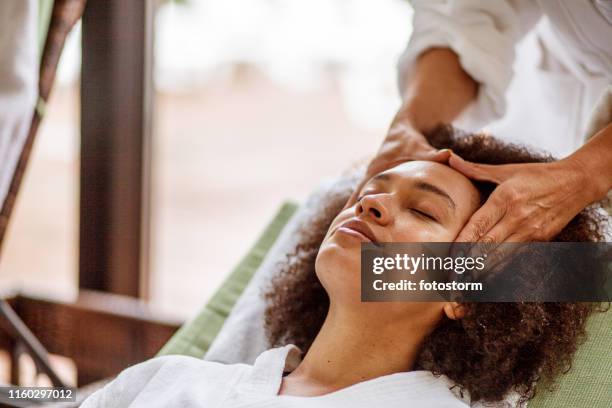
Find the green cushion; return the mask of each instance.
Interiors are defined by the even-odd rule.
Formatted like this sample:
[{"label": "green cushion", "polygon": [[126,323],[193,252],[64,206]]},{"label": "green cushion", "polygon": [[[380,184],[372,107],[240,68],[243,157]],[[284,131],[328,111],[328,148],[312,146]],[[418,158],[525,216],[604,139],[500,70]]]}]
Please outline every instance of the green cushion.
[{"label": "green cushion", "polygon": [[596,313],[591,316],[587,325],[588,338],[586,342],[579,347],[570,371],[558,378],[552,390],[539,390],[533,400],[528,403],[528,408],[568,408],[572,407],[607,408],[612,407],[612,310],[604,313]]},{"label": "green cushion", "polygon": [[[39,66],[42,62],[42,57],[48,33],[54,4],[54,0],[38,0],[38,19],[37,23],[38,45]],[[38,96],[35,108],[36,111],[40,117],[44,117],[46,112],[46,103],[42,97]]]},{"label": "green cushion", "polygon": [[177,332],[160,351],[158,355],[178,354],[202,358],[209,348],[241,294],[271,248],[283,229],[298,207],[295,203],[288,202],[283,204],[273,219],[251,249],[232,272],[201,312],[192,320],[181,327]]},{"label": "green cushion", "polygon": [[51,17],[54,0],[39,0],[38,27],[38,37],[39,59],[41,58],[47,36],[50,21]]}]

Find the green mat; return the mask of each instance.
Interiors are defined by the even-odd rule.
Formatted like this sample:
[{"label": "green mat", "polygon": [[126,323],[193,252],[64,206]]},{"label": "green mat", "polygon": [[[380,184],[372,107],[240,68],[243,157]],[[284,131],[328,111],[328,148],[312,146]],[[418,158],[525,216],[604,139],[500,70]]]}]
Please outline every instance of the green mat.
[{"label": "green mat", "polygon": [[567,374],[558,377],[552,391],[546,390],[539,390],[534,399],[528,404],[528,408],[562,408],[566,407],[579,408],[612,408],[612,310],[604,313],[595,313],[589,320],[587,325],[588,339],[578,350],[571,369]]},{"label": "green mat", "polygon": [[38,37],[39,59],[41,58],[47,35],[52,12],[52,9],[54,4],[54,0],[40,0],[38,5],[39,9],[38,18]]}]

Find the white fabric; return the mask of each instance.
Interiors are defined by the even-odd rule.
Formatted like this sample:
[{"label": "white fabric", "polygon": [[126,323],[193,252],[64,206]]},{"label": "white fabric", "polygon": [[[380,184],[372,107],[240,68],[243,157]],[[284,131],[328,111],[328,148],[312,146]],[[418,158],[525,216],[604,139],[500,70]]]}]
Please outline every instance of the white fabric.
[{"label": "white fabric", "polygon": [[595,5],[607,21],[611,23],[612,25],[612,1],[610,0],[595,0]]},{"label": "white fabric", "polygon": [[399,62],[400,89],[405,90],[404,81],[408,78],[418,56],[425,50],[432,47],[450,47],[458,54],[463,68],[481,84],[477,101],[466,110],[458,125],[469,130],[485,129],[502,138],[535,146],[562,157],[572,153],[584,142],[587,121],[601,94],[612,81],[612,25],[609,21],[610,0],[501,0],[491,1],[469,0],[414,0],[414,30],[408,45]]},{"label": "white fabric", "polygon": [[0,207],[3,205],[16,165],[29,129],[33,114],[37,96],[38,70],[37,24],[38,8],[38,0],[1,0],[0,5]]},{"label": "white fabric", "polygon": [[596,108],[593,112],[588,123],[586,133],[586,137],[588,138],[592,137],[609,124],[612,123],[612,84],[607,86],[606,92],[603,93],[600,99],[596,104]]},{"label": "white fabric", "polygon": [[266,351],[257,358],[253,366],[244,364],[226,365],[183,356],[163,356],[134,366],[124,371],[112,382],[92,395],[83,403],[82,408],[120,408],[124,407],[139,408],[171,407],[190,408],[200,407],[213,408],[232,408],[236,407],[249,408],[263,407],[270,408],[335,408],[339,407],[366,408],[378,407],[397,408],[409,406],[415,408],[458,408],[468,406],[450,391],[451,383],[444,377],[436,377],[427,371],[414,371],[393,374],[362,382],[326,395],[315,397],[277,396],[282,380],[283,371],[292,371],[300,362],[300,351],[296,346],[289,345]]}]

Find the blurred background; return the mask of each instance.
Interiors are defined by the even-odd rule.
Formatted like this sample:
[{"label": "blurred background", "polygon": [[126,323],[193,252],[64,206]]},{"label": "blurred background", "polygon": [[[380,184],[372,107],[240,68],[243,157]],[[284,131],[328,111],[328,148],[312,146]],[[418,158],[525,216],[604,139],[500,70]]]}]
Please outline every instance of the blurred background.
[{"label": "blurred background", "polygon": [[[184,320],[198,311],[253,242],[284,200],[302,201],[323,179],[337,175],[373,153],[380,143],[399,102],[395,79],[397,58],[405,46],[411,30],[411,11],[407,2],[399,0],[188,0],[157,2],[153,19],[153,105],[148,296],[153,305]],[[81,67],[81,32],[79,23],[70,35],[60,62],[57,80],[34,149],[7,235],[0,270],[0,286],[65,298],[73,297],[78,290],[80,117],[79,86]]]}]

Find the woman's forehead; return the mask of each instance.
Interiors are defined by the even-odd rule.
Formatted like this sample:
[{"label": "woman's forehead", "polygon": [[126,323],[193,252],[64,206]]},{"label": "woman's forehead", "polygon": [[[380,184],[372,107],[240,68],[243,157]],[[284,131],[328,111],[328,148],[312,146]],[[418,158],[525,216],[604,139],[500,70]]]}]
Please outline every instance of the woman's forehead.
[{"label": "woman's forehead", "polygon": [[479,195],[478,191],[472,182],[462,174],[445,164],[429,161],[408,161],[400,164],[374,177],[374,179],[386,179],[390,181],[395,180],[399,182],[425,182],[439,189],[449,195],[454,201],[472,205],[479,202]]}]

